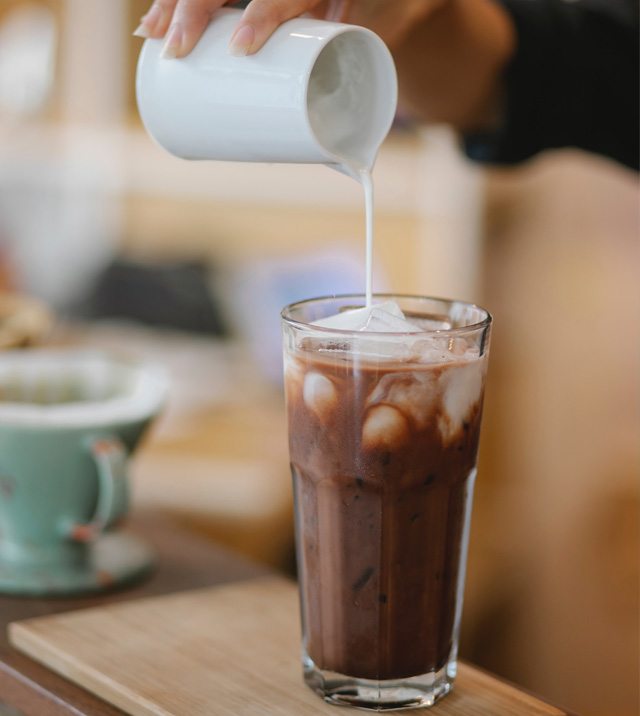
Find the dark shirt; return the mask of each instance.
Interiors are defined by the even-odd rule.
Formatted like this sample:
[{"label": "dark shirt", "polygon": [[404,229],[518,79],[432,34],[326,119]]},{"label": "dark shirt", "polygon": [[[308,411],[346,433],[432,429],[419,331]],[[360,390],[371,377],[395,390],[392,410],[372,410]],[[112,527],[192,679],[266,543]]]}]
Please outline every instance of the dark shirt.
[{"label": "dark shirt", "polygon": [[477,161],[499,164],[519,163],[546,149],[575,147],[609,157],[635,170],[639,168],[639,108],[640,102],[638,0],[498,0],[513,18],[517,34],[517,50],[505,73],[504,114],[499,131],[464,137],[467,154]]}]

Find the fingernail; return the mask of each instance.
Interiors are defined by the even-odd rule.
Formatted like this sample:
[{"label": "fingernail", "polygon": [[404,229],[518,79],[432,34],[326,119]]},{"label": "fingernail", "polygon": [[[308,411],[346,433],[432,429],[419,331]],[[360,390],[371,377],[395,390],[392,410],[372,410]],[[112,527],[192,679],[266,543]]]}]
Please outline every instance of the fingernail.
[{"label": "fingernail", "polygon": [[164,44],[160,54],[161,59],[173,59],[177,58],[182,45],[183,35],[182,28],[177,24],[173,24],[170,28],[166,36]]},{"label": "fingernail", "polygon": [[161,8],[157,6],[153,6],[147,14],[143,17],[139,26],[134,32],[133,34],[138,37],[147,38],[151,37],[162,18],[162,12]]},{"label": "fingernail", "polygon": [[145,39],[150,37],[150,31],[142,24],[140,24],[133,33],[133,37],[134,36],[142,38],[146,38]]},{"label": "fingernail", "polygon": [[238,28],[232,37],[227,51],[229,55],[236,56],[246,56],[248,53],[255,39],[255,29],[250,25],[243,25],[242,27]]}]

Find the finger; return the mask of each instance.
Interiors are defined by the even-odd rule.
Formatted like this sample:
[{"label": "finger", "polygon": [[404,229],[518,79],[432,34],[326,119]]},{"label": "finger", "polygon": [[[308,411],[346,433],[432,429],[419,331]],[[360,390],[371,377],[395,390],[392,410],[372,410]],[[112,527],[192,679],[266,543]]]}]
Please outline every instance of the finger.
[{"label": "finger", "polygon": [[161,57],[168,59],[185,56],[191,52],[206,29],[214,13],[226,4],[226,0],[178,0],[171,25],[167,33]]},{"label": "finger", "polygon": [[174,11],[178,0],[156,0],[145,16],[141,19],[141,23],[137,29],[132,33],[136,36],[146,38],[160,38],[164,36],[169,28]]},{"label": "finger", "polygon": [[241,56],[253,54],[262,47],[278,26],[288,20],[312,10],[321,0],[252,0],[244,12],[231,39],[228,51],[230,55]]}]

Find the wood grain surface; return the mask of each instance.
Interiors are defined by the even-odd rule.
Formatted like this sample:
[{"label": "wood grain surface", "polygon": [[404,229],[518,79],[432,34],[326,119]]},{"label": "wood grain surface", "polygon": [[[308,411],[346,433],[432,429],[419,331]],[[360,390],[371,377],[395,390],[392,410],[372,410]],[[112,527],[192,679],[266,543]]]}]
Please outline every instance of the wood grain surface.
[{"label": "wood grain surface", "polygon": [[[270,716],[337,715],[336,707],[324,703],[303,684],[300,663],[300,633],[296,584],[279,577],[267,577],[240,583],[104,606],[14,623],[9,626],[10,640],[17,648],[133,716]],[[560,716],[567,713],[468,665],[461,664],[454,691],[430,711],[439,716]]]},{"label": "wood grain surface", "polygon": [[207,587],[265,575],[269,570],[248,561],[205,539],[156,514],[143,514],[138,512],[128,521],[133,532],[149,542],[157,556],[156,570],[145,579],[125,588],[87,597],[65,598],[28,598],[0,595],[0,698],[27,716],[122,716],[122,711],[109,704],[38,663],[20,653],[8,643],[7,625],[11,622],[92,607]]}]

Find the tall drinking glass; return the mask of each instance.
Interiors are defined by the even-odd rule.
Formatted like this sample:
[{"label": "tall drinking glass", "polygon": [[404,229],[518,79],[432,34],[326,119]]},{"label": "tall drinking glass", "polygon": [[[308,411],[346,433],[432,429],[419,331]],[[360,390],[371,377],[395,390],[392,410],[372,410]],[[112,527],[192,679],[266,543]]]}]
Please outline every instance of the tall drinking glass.
[{"label": "tall drinking glass", "polygon": [[305,682],[328,702],[380,711],[431,705],[450,690],[455,676],[470,518],[492,318],[486,310],[463,302],[404,296],[375,296],[374,303],[395,300],[418,333],[349,331],[311,325],[316,321],[365,304],[362,295],[309,300],[286,307],[282,314],[290,457],[293,477],[303,639],[302,654]]}]

